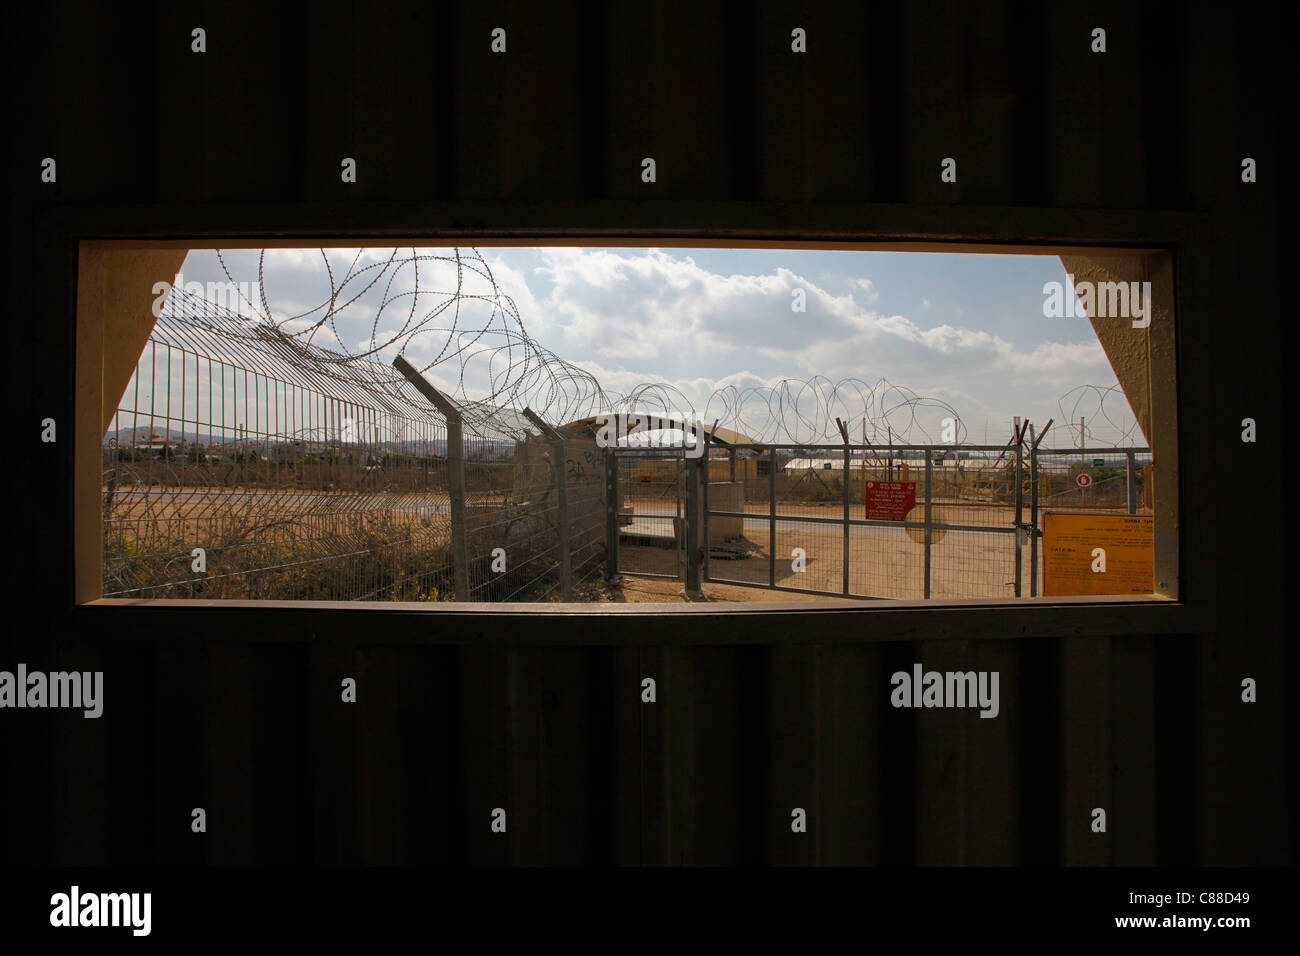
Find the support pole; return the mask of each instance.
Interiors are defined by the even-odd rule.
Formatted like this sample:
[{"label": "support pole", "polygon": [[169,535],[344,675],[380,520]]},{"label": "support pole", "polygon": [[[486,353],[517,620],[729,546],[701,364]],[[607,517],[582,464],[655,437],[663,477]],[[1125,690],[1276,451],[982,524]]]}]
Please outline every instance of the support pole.
[{"label": "support pole", "polygon": [[925,524],[924,547],[924,598],[929,599],[931,595],[932,539],[932,449],[927,447],[925,451],[925,497],[924,520]]},{"label": "support pole", "polygon": [[1137,508],[1136,502],[1135,461],[1135,452],[1131,449],[1126,452],[1126,482],[1127,504],[1127,513],[1131,515],[1136,514]]},{"label": "support pole", "polygon": [[846,597],[850,592],[850,513],[851,501],[850,488],[851,452],[846,424],[837,417],[836,421],[844,444],[844,455],[842,489],[843,493],[843,531],[842,554],[842,592]]},{"label": "support pole", "polygon": [[1038,550],[1040,533],[1039,528],[1039,501],[1038,448],[1054,421],[1049,419],[1040,435],[1035,436],[1031,425],[1030,430],[1031,446],[1030,450],[1031,472],[1031,520],[1029,529],[1031,550],[1031,576],[1030,597],[1038,597]]},{"label": "support pole", "polygon": [[769,586],[775,587],[776,511],[776,472],[777,468],[776,449],[773,445],[769,450]]},{"label": "support pole", "polygon": [[699,594],[701,586],[701,577],[702,551],[700,542],[702,519],[701,484],[701,457],[687,458],[685,460],[685,510],[684,525],[686,576],[686,589],[688,593]]},{"label": "support pole", "polygon": [[605,470],[606,534],[606,578],[611,579],[619,574],[619,533],[618,464],[614,448],[606,447],[604,456]]},{"label": "support pole", "polygon": [[570,539],[567,502],[566,450],[563,435],[547,423],[529,408],[525,408],[522,414],[552,441],[552,466],[556,489],[557,515],[556,521],[559,556],[559,572],[562,600],[568,602],[573,601]]},{"label": "support pole", "polygon": [[1022,523],[1023,515],[1023,435],[1028,424],[1027,420],[1022,426],[1019,416],[1014,418],[1015,438],[1015,452],[1013,476],[1014,483],[1015,525],[1015,552],[1014,556],[1015,574],[1014,593],[1016,597],[1022,597],[1023,555],[1021,544],[1023,533]]},{"label": "support pole", "polygon": [[400,355],[394,359],[393,366],[443,414],[447,423],[447,457],[453,563],[453,577],[456,600],[462,602],[471,601],[464,472],[463,415],[458,406],[443,395]]}]

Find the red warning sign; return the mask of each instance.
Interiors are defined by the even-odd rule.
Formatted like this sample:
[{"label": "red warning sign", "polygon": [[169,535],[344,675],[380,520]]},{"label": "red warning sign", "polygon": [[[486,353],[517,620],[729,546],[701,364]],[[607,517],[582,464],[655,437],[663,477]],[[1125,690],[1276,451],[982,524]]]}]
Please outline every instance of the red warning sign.
[{"label": "red warning sign", "polygon": [[865,516],[866,520],[904,521],[907,515],[916,505],[916,483],[899,481],[867,481],[864,488]]},{"label": "red warning sign", "polygon": [[1076,478],[1076,483],[1082,488],[1086,488],[1092,484],[1092,480],[1091,476],[1085,473],[1081,473]]}]

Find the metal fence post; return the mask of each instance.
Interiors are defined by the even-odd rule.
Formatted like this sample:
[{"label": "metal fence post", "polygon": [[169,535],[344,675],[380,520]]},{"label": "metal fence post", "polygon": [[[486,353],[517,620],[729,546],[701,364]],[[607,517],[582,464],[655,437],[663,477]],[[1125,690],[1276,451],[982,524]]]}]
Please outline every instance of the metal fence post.
[{"label": "metal fence post", "polygon": [[1135,470],[1135,452],[1131,449],[1126,452],[1126,482],[1127,504],[1127,513],[1131,515],[1136,514],[1136,493]]},{"label": "metal fence post", "polygon": [[1031,549],[1031,576],[1030,597],[1038,597],[1039,499],[1038,450],[1041,443],[1052,426],[1054,419],[1049,419],[1040,434],[1035,437],[1032,425],[1030,429],[1031,446],[1030,451],[1031,483],[1031,526],[1029,530]]},{"label": "metal fence post", "polygon": [[470,590],[466,495],[464,469],[463,427],[461,417],[458,411],[456,415],[447,415],[448,431],[448,466],[451,530],[452,534],[454,590],[458,601],[472,601]]},{"label": "metal fence post", "polygon": [[606,447],[605,452],[606,543],[607,552],[606,567],[606,576],[611,579],[619,573],[619,512],[618,489],[618,464],[615,450],[611,447]]},{"label": "metal fence post", "polygon": [[559,552],[559,572],[562,600],[566,602],[572,601],[572,581],[570,539],[567,502],[567,477],[565,440],[562,434],[552,427],[530,409],[525,407],[522,414],[551,440],[552,465],[556,491],[556,516],[557,545]]},{"label": "metal fence post", "polygon": [[462,415],[460,409],[420,375],[400,354],[394,360],[393,364],[421,394],[431,401],[445,417],[447,422],[447,457],[453,563],[453,579],[456,601],[471,602],[468,551]]},{"label": "metal fence post", "polygon": [[843,494],[843,530],[842,553],[842,592],[846,597],[850,592],[850,511],[851,503],[850,486],[851,452],[847,427],[838,417],[836,421],[844,443]]},{"label": "metal fence post", "polygon": [[1037,597],[1038,591],[1038,513],[1039,501],[1037,440],[1035,440],[1033,425],[1030,429],[1031,446],[1030,453],[1030,466],[1031,498],[1030,505],[1031,519],[1029,532],[1030,536],[1030,597]]},{"label": "metal fence post", "polygon": [[927,447],[925,453],[925,504],[924,517],[925,525],[924,548],[924,598],[929,599],[931,595],[932,539],[932,449]]},{"label": "metal fence post", "polygon": [[776,509],[776,447],[771,446],[769,450],[769,586],[775,587]]},{"label": "metal fence post", "polygon": [[554,443],[557,493],[557,524],[562,601],[568,602],[573,600],[572,583],[572,567],[567,500],[567,475],[565,442],[562,438]]},{"label": "metal fence post", "polygon": [[[703,466],[704,470],[702,491],[703,557],[702,581],[710,581],[711,571],[710,559],[711,549],[709,486],[712,480],[711,453],[711,445],[713,433],[717,426],[716,418],[711,428],[705,432],[704,440]],[[734,470],[731,478],[734,483]],[[743,492],[741,509],[743,510]]]},{"label": "metal fence post", "polygon": [[700,591],[701,555],[700,535],[701,529],[700,458],[686,457],[685,462],[685,504],[684,527],[686,575],[686,590],[691,593]]},{"label": "metal fence post", "polygon": [[1023,511],[1023,437],[1028,421],[1022,427],[1017,417],[1016,422],[1016,440],[1014,471],[1015,489],[1015,576],[1014,593],[1016,597],[1022,597],[1023,557],[1021,544]]}]

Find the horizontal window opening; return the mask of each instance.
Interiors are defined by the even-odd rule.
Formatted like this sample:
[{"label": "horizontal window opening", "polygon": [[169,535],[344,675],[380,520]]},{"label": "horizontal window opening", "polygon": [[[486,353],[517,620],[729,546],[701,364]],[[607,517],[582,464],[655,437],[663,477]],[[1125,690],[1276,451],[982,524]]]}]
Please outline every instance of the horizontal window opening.
[{"label": "horizontal window opening", "polygon": [[1038,255],[799,248],[582,247],[165,249],[145,253],[126,244],[83,243],[78,314],[78,599],[357,602],[407,607],[528,602],[610,604],[1021,601],[1177,597],[1177,464],[1171,254],[1043,249]]}]

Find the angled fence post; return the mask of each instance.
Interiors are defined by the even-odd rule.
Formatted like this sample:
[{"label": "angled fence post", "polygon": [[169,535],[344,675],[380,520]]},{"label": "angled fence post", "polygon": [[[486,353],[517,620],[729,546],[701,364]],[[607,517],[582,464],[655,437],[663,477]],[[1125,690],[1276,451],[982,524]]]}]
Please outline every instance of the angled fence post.
[{"label": "angled fence post", "polygon": [[567,500],[566,448],[563,435],[547,423],[529,408],[525,408],[522,414],[552,441],[552,462],[557,494],[557,529],[559,556],[559,570],[562,600],[568,602],[573,600],[570,540]]},{"label": "angled fence post", "polygon": [[471,602],[464,473],[463,416],[458,406],[444,396],[400,355],[394,359],[393,366],[446,417],[447,425],[447,457],[453,563],[453,578],[456,601]]}]

